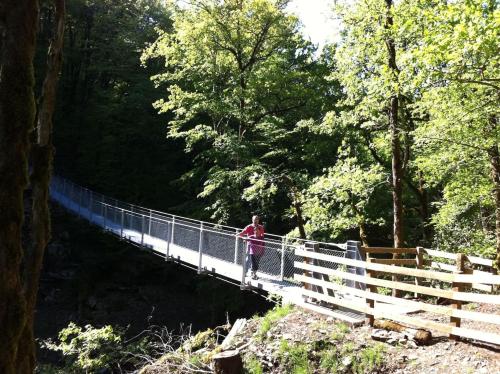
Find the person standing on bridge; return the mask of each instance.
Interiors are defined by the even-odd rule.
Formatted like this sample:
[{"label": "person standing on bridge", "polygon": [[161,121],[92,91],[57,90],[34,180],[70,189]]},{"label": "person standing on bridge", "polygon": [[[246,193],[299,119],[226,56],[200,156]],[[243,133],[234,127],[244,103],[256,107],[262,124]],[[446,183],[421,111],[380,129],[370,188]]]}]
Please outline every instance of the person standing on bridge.
[{"label": "person standing on bridge", "polygon": [[259,223],[260,219],[259,216],[255,215],[252,218],[252,223],[245,227],[242,232],[239,233],[238,236],[247,238],[247,256],[246,263],[250,265],[252,279],[258,279],[256,274],[258,270],[260,261],[264,253],[264,227]]}]

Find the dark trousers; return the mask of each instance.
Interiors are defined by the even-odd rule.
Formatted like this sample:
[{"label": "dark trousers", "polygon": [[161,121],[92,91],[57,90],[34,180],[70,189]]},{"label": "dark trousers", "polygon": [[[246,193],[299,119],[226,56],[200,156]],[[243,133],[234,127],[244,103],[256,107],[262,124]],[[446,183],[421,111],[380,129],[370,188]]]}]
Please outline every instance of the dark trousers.
[{"label": "dark trousers", "polygon": [[258,271],[260,261],[262,257],[261,255],[249,254],[247,254],[248,258],[247,264],[251,265],[250,266],[250,270],[254,272]]}]

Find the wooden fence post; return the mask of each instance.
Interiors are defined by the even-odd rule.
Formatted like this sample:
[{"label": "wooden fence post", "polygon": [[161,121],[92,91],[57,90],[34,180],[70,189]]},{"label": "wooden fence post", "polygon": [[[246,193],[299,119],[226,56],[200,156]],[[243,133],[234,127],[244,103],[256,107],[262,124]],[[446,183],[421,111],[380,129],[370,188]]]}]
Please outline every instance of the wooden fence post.
[{"label": "wooden fence post", "polygon": [[[366,313],[365,316],[365,321],[369,326],[373,327],[374,325],[374,314]],[[373,309],[375,306],[375,301],[367,296],[366,301],[366,306]],[[366,284],[366,290],[367,294],[371,293],[372,292],[377,292],[377,291],[376,287],[369,284]],[[365,274],[366,278],[371,278],[372,274],[371,270],[367,269]],[[366,254],[366,262],[369,263],[371,262],[371,257],[370,259],[369,254]]]},{"label": "wooden fence post", "polygon": [[[303,288],[306,290],[311,291],[312,289],[312,288],[311,284],[307,283],[303,283]],[[310,271],[303,270],[303,275],[307,277],[311,277],[312,275]],[[310,258],[304,257],[303,262],[306,264],[310,264],[311,262]],[[308,242],[304,243],[303,248],[306,251],[308,251]],[[309,297],[305,297],[306,301],[308,298]]]},{"label": "wooden fence post", "polygon": [[[424,262],[423,257],[424,250],[423,247],[416,247],[417,253],[415,258],[416,260],[416,268],[418,269],[422,269],[423,267]],[[415,285],[419,286],[420,285],[420,281],[418,277],[415,277]],[[414,293],[414,297],[418,299],[419,295],[418,293]]]},{"label": "wooden fence post", "polygon": [[[456,259],[456,268],[455,273],[460,274],[464,274],[465,255],[461,253],[458,253]],[[450,317],[450,325],[454,327],[460,327],[461,323],[461,319],[458,317]],[[452,292],[460,292],[463,288],[463,284],[455,282],[452,282]],[[453,303],[449,306],[456,309],[461,309],[462,301],[454,300],[453,299]],[[450,338],[456,340],[460,340],[459,336],[454,335],[450,333]]]}]

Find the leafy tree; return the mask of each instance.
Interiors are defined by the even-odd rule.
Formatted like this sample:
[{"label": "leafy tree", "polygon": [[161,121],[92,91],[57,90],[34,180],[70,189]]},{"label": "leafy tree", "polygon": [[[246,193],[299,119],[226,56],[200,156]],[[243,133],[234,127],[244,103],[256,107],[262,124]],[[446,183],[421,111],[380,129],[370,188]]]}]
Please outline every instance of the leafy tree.
[{"label": "leafy tree", "polygon": [[355,228],[359,228],[359,236],[364,246],[369,246],[366,224],[383,224],[384,220],[374,214],[375,210],[369,207],[374,204],[371,200],[386,182],[383,168],[376,163],[369,165],[363,165],[357,157],[349,154],[349,150],[340,153],[339,158],[334,166],[328,168],[326,174],[316,178],[308,189],[305,199],[306,203],[304,209],[306,216],[310,217],[307,226],[311,232],[322,233],[325,238],[335,238],[342,237],[346,231]]},{"label": "leafy tree", "polygon": [[[293,121],[288,120],[308,102],[312,88],[308,67],[312,62],[313,47],[301,37],[298,30],[299,24],[296,17],[284,12],[288,0],[232,0],[224,1],[210,0],[202,1],[193,1],[191,7],[174,10],[174,33],[161,32],[158,40],[144,52],[143,60],[160,57],[165,59],[165,70],[152,78],[157,85],[168,84],[168,97],[155,102],[155,106],[161,113],[172,112],[175,116],[169,124],[169,133],[171,137],[184,139],[187,151],[193,154],[195,168],[190,171],[189,176],[203,181],[203,187],[199,196],[210,202],[209,210],[213,213],[212,217],[220,221],[227,221],[230,217],[240,222],[247,219],[241,197],[244,189],[263,177],[268,170],[259,158],[276,154],[270,144],[278,132],[284,133],[295,125],[297,118],[296,113]],[[247,190],[246,196],[251,200],[251,190]]]},{"label": "leafy tree", "polygon": [[416,108],[429,118],[415,132],[419,147],[418,166],[424,173],[429,183],[442,188],[442,197],[437,204],[438,210],[432,219],[437,231],[436,244],[444,248],[488,255],[497,250],[497,265],[500,265],[500,174],[499,152],[500,134],[498,127],[498,104],[500,96],[499,76],[500,76],[498,3],[494,1],[477,2],[463,1],[452,2],[419,2],[404,4],[406,14],[412,14],[402,25],[404,32],[420,35],[421,43],[409,52],[408,59],[418,73],[415,77],[415,85],[423,94]]}]

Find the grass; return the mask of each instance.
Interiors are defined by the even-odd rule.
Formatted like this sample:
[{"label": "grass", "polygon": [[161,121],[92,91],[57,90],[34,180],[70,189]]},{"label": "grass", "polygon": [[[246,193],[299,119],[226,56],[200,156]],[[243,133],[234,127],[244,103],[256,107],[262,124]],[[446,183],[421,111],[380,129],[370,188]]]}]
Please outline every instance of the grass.
[{"label": "grass", "polygon": [[252,355],[245,359],[244,366],[244,373],[247,374],[263,374],[263,369],[261,364],[258,360],[256,356]]},{"label": "grass", "polygon": [[372,346],[367,347],[359,352],[353,362],[352,366],[352,370],[354,373],[361,374],[373,371],[374,369],[378,368],[382,365],[384,356],[385,348],[382,344],[377,344]]},{"label": "grass", "polygon": [[311,374],[312,372],[308,358],[308,352],[309,350],[307,345],[302,343],[296,344],[289,344],[287,340],[282,339],[280,344],[279,353],[279,358],[282,364],[290,374]]},{"label": "grass", "polygon": [[331,374],[335,374],[338,372],[339,368],[339,361],[338,352],[336,348],[337,347],[332,347],[329,349],[321,352],[320,355],[320,368],[324,369],[327,372]]},{"label": "grass", "polygon": [[293,311],[293,307],[291,304],[287,304],[283,306],[277,306],[268,312],[262,317],[260,325],[256,335],[257,340],[261,341],[266,340],[267,334],[274,325],[278,321]]},{"label": "grass", "polygon": [[347,324],[340,322],[335,325],[335,328],[331,335],[331,338],[336,341],[340,341],[343,340],[345,336],[350,330],[349,326]]}]

